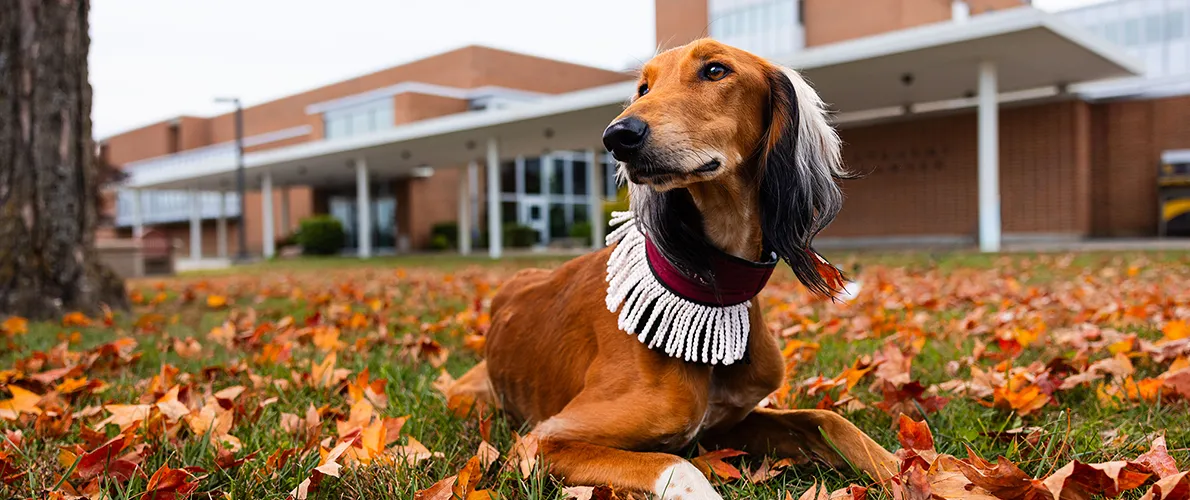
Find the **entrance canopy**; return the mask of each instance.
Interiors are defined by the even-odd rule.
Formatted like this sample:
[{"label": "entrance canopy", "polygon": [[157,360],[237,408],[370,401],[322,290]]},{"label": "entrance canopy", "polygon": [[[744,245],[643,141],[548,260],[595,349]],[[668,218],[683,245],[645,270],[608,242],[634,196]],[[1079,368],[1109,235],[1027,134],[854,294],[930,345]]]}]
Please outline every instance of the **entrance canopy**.
[{"label": "entrance canopy", "polygon": [[[974,106],[981,67],[993,64],[1001,101],[1007,93],[1051,88],[1050,96],[1071,84],[1138,74],[1142,68],[1118,48],[1043,11],[1025,7],[972,17],[967,21],[939,23],[805,50],[779,62],[801,70],[840,117],[867,113],[888,116],[915,109],[938,109],[939,103],[955,102],[959,106]],[[274,183],[310,185],[353,182],[357,177],[352,167],[354,160],[366,160],[373,178],[404,177],[424,166],[453,167],[488,158],[487,141],[496,139],[500,159],[551,151],[600,149],[601,131],[618,114],[636,86],[630,81],[550,97],[504,109],[469,112],[416,122],[364,136],[318,141],[245,155],[249,185],[259,186],[262,173],[269,172]],[[236,165],[225,156],[181,165],[145,161],[131,169],[127,187],[137,189],[233,190]]]}]

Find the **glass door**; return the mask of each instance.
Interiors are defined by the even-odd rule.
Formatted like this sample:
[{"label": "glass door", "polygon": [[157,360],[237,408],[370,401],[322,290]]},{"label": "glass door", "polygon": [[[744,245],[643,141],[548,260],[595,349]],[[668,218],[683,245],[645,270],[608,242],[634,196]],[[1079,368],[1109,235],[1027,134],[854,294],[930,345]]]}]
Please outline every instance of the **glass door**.
[{"label": "glass door", "polygon": [[[396,221],[396,198],[390,194],[379,194],[371,199],[369,209],[371,221],[370,229],[373,249],[380,250],[390,250],[395,248],[397,232]],[[343,227],[345,235],[344,249],[354,249],[358,248],[359,237],[358,232],[358,204],[356,196],[340,195],[331,195],[328,200],[328,210],[329,214],[339,220]]]},{"label": "glass door", "polygon": [[353,197],[339,196],[330,196],[328,202],[330,215],[339,220],[343,228],[345,236],[344,248],[356,248],[356,233],[357,229],[356,214],[356,202]]},{"label": "glass door", "polygon": [[547,203],[544,196],[536,195],[534,196],[526,195],[521,198],[519,206],[520,212],[518,218],[521,224],[537,231],[539,235],[538,242],[543,245],[548,243],[549,239],[549,220],[547,214]]}]

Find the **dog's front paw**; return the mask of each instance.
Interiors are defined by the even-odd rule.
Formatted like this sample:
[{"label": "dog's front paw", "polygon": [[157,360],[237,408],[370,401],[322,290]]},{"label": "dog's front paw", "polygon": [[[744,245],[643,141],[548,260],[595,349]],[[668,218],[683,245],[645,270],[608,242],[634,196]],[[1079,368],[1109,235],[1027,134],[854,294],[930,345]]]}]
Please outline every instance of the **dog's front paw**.
[{"label": "dog's front paw", "polygon": [[697,468],[688,462],[683,461],[665,469],[655,482],[654,492],[660,500],[722,500],[721,496],[716,492],[711,484]]}]

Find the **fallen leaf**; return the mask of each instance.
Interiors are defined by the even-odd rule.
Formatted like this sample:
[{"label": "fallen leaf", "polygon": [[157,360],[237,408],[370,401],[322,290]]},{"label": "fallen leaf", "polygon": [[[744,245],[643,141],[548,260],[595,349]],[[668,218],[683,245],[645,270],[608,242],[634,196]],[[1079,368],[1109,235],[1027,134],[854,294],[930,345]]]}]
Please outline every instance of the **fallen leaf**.
[{"label": "fallen leaf", "polygon": [[340,456],[352,445],[352,441],[343,441],[334,447],[321,461],[319,466],[315,467],[315,470],[332,477],[340,477],[340,472],[342,465],[337,462]]},{"label": "fallen leaf", "polygon": [[220,295],[213,294],[207,296],[206,301],[207,307],[213,309],[220,309],[226,307],[228,303],[227,297]]},{"label": "fallen leaf", "polygon": [[689,461],[704,474],[708,479],[712,479],[716,476],[723,479],[741,479],[742,475],[738,468],[724,461],[724,459],[745,455],[746,453],[742,451],[730,449],[721,449],[707,452]]},{"label": "fallen leaf", "polygon": [[1150,450],[1138,457],[1132,462],[1142,465],[1146,467],[1160,478],[1164,478],[1169,477],[1178,473],[1177,465],[1173,458],[1168,453],[1165,438],[1164,436],[1157,436],[1151,444]]},{"label": "fallen leaf", "polygon": [[426,489],[415,492],[414,496],[414,500],[450,500],[454,499],[453,489],[457,480],[457,476],[451,476],[437,482]]},{"label": "fallen leaf", "polygon": [[499,460],[501,453],[486,441],[481,441],[476,454],[479,459],[482,469],[487,470],[494,463]]},{"label": "fallen leaf", "polygon": [[506,468],[519,471],[522,478],[528,479],[531,475],[533,470],[536,466],[538,458],[539,445],[539,441],[537,437],[531,433],[524,436],[518,436],[514,431],[514,443],[510,452]]},{"label": "fallen leaf", "polygon": [[1127,462],[1121,461],[1098,464],[1084,464],[1075,460],[1056,471],[1041,483],[1058,499],[1088,499],[1093,495],[1103,495],[1109,497],[1116,497],[1122,492],[1140,487],[1150,477],[1149,473],[1137,470]]},{"label": "fallen leaf", "polygon": [[17,419],[21,413],[39,414],[42,411],[37,406],[41,399],[41,396],[16,385],[8,385],[7,387],[12,396],[10,399],[0,400],[0,419],[13,420]]},{"label": "fallen leaf", "polygon": [[112,424],[123,430],[135,423],[146,420],[154,407],[154,405],[142,404],[133,405],[117,404],[104,405],[102,408],[112,414],[108,418],[101,421],[93,427],[97,430],[102,431],[105,425]]},{"label": "fallen leaf", "polygon": [[465,499],[471,494],[482,477],[482,471],[479,458],[474,455],[457,474],[457,479],[452,489],[453,495],[458,498]]},{"label": "fallen leaf", "polygon": [[184,469],[172,469],[163,465],[151,476],[145,489],[144,494],[141,498],[148,500],[173,500],[179,498],[187,498],[199,486],[195,477]]},{"label": "fallen leaf", "polygon": [[28,333],[28,321],[26,318],[18,316],[8,316],[0,325],[0,333],[3,333],[7,335],[20,335]]},{"label": "fallen leaf", "polygon": [[179,388],[176,384],[154,404],[172,423],[190,414],[190,409],[178,400]]},{"label": "fallen leaf", "polygon": [[125,447],[125,435],[119,435],[93,450],[81,456],[75,469],[74,475],[81,479],[89,479],[104,475],[116,478],[122,481],[126,481],[138,472],[137,463],[118,457]]},{"label": "fallen leaf", "polygon": [[1145,495],[1141,497],[1141,500],[1185,500],[1190,497],[1190,471],[1184,471],[1177,474],[1162,478],[1155,483]]},{"label": "fallen leaf", "polygon": [[1169,341],[1190,338],[1190,322],[1179,320],[1166,322],[1162,329],[1163,339]]}]

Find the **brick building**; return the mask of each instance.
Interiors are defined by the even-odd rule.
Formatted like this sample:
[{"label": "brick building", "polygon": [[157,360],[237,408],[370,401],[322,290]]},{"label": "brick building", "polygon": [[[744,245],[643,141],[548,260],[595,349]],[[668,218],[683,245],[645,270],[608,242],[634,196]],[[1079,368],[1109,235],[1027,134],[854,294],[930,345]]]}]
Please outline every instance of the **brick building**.
[{"label": "brick building", "polygon": [[[665,49],[708,35],[802,70],[834,109],[848,165],[867,177],[845,183],[845,210],[820,239],[825,244],[976,244],[995,251],[1001,242],[1157,234],[1157,171],[1162,159],[1190,146],[1190,88],[1188,84],[1190,0],[1119,0],[1054,16],[1014,0],[655,0],[657,41]],[[362,257],[384,249],[425,248],[434,222],[458,221],[461,251],[470,251],[472,237],[486,232],[491,256],[500,256],[500,224],[514,222],[539,230],[543,243],[564,235],[576,224],[589,221],[599,242],[603,200],[614,195],[613,166],[599,144],[601,132],[636,86],[629,74],[584,67],[478,47],[470,47],[246,109],[248,193],[244,217],[227,216],[239,203],[230,199],[235,172],[232,115],[204,118],[184,117],[109,138],[102,147],[111,162],[125,165],[132,175],[121,195],[119,225],[125,233],[161,224],[192,242],[192,257],[224,255],[219,221],[246,223],[251,251],[272,256],[271,238],[282,237],[304,215],[330,212],[351,228],[350,243]],[[172,219],[157,221],[169,210],[152,209],[150,199],[174,208]]]},{"label": "brick building", "polygon": [[[479,46],[470,46],[243,109],[245,156],[294,146],[364,136],[435,117],[509,107],[539,100],[548,96],[630,79],[632,75]],[[278,240],[292,233],[301,219],[314,214],[331,214],[340,219],[348,233],[348,249],[358,247],[358,204],[355,178],[309,175],[304,171],[272,183],[272,231],[267,231],[258,175],[252,177],[245,201],[246,212],[240,217],[234,181],[224,180],[211,191],[167,190],[121,191],[114,205],[117,234],[129,235],[146,225],[164,231],[187,247],[199,241],[200,256],[224,256],[238,248],[237,224],[245,223],[247,248],[254,255],[266,250],[265,233]],[[433,224],[457,221],[459,177],[469,172],[458,168],[423,168],[400,172],[374,172],[370,199],[371,243],[380,250],[423,249],[428,245]],[[197,165],[200,174],[204,165],[232,164],[236,158],[234,112],[208,118],[183,116],[102,139],[101,152],[108,162],[126,168],[135,178]],[[528,196],[546,197],[545,208],[554,207],[553,234],[563,235],[575,219],[573,197],[586,195],[569,184],[528,190]],[[568,169],[585,168],[583,155],[554,153],[552,159]],[[528,163],[540,165],[540,157],[518,158],[507,160],[506,171]],[[516,188],[503,193],[510,214],[517,215]],[[482,202],[484,194],[480,178],[469,195]],[[200,229],[195,239],[190,222],[196,212]],[[559,168],[558,183],[571,176]],[[139,197],[141,221],[134,220]],[[587,216],[585,210],[576,216],[583,221]]]},{"label": "brick building", "polygon": [[[1118,0],[1059,13],[1062,19],[1124,49],[1145,64],[1143,76],[1071,86],[1051,95],[1005,105],[999,117],[1001,214],[1004,238],[1017,240],[1104,237],[1149,237],[1158,234],[1157,177],[1162,158],[1190,146],[1190,0]],[[864,179],[845,183],[847,202],[841,216],[823,235],[824,239],[849,238],[843,243],[969,243],[977,232],[976,112],[971,105],[923,112],[921,103],[911,103],[905,112],[890,111],[884,118],[848,121],[849,112],[839,114],[846,162],[852,169],[869,174]],[[813,48],[925,25],[976,21],[984,14],[1023,7],[1023,0],[893,0],[877,2],[862,0],[657,0],[657,42],[664,47],[678,46],[701,36],[710,36],[775,59]],[[873,86],[873,92],[896,92],[895,88]],[[772,19],[795,19],[790,24]],[[829,97],[830,88],[818,89]]]}]

